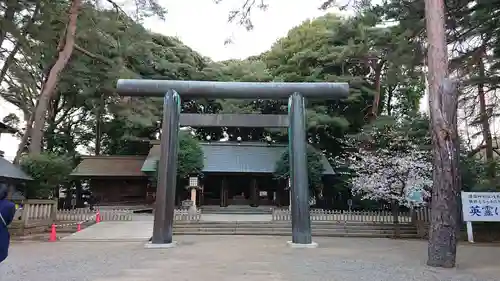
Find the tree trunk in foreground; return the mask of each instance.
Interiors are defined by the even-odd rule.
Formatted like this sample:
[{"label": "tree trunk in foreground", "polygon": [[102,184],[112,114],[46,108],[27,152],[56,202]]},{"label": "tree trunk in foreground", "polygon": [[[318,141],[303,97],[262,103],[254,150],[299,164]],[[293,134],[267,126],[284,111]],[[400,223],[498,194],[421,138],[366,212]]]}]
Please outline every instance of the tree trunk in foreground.
[{"label": "tree trunk in foreground", "polygon": [[459,219],[458,193],[460,188],[461,178],[459,167],[459,150],[457,128],[457,116],[458,96],[456,85],[448,79],[448,72],[447,49],[445,33],[444,8],[443,0],[425,0],[427,33],[429,45],[428,55],[429,81],[429,101],[433,150],[433,183],[431,209],[431,223],[429,231],[428,258],[427,265],[437,267],[453,268],[456,262],[457,239]]},{"label": "tree trunk in foreground", "polygon": [[30,153],[39,154],[41,151],[44,127],[45,125],[47,110],[58,82],[60,74],[67,64],[74,48],[78,14],[83,0],[72,0],[68,16],[68,22],[65,34],[61,35],[65,38],[59,42],[63,44],[59,49],[59,53],[56,61],[50,70],[49,74],[42,88],[40,95],[39,102],[35,110],[35,114],[33,127],[31,134]]}]

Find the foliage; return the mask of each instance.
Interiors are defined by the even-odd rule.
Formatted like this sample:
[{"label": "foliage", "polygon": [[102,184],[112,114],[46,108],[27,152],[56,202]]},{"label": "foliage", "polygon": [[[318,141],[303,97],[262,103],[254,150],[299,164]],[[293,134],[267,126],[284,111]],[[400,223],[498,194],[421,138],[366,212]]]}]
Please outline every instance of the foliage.
[{"label": "foliage", "polygon": [[412,202],[410,197],[413,191],[420,192],[425,200],[429,198],[432,185],[432,164],[429,160],[428,153],[430,152],[416,149],[412,151],[403,152],[396,152],[380,149],[374,152],[370,151],[361,150],[357,158],[350,167],[357,172],[351,181],[353,195],[363,195],[364,199],[382,200],[391,202],[395,201],[402,205],[411,206],[415,203],[424,203],[422,202]]},{"label": "foliage", "polygon": [[[179,146],[177,164],[177,174],[180,179],[186,179],[190,176],[197,176],[201,174],[204,166],[204,156],[202,148],[198,140],[189,134],[182,131],[179,135]],[[154,181],[155,185],[158,179],[159,165],[159,161],[156,161],[156,172],[154,175],[153,183]]]},{"label": "foliage", "polygon": [[[322,154],[316,150],[312,146],[308,146],[307,151],[307,159],[308,177],[309,187],[312,192],[312,194],[316,194],[321,191],[324,168],[322,161]],[[290,174],[290,164],[289,149],[286,149],[283,153],[280,158],[275,165],[274,177],[277,179],[284,180],[288,181]]]},{"label": "foliage", "polygon": [[360,195],[367,199],[395,201],[402,205],[411,205],[408,196],[414,191],[422,192],[424,199],[429,197],[432,184],[432,165],[429,148],[430,140],[426,116],[414,116],[413,118],[398,120],[388,117],[383,118],[367,127],[357,135],[353,137],[353,145],[359,147],[357,151],[351,155],[350,165],[355,174],[351,181],[353,194]]},{"label": "foliage", "polygon": [[202,172],[204,165],[204,156],[202,148],[198,140],[197,140],[188,133],[181,132],[179,136],[178,168],[178,176],[181,178],[187,178],[192,175],[198,175]]},{"label": "foliage", "polygon": [[69,181],[69,175],[74,168],[71,157],[57,155],[52,153],[43,153],[38,155],[28,155],[23,157],[20,163],[21,169],[33,178],[33,181],[28,182],[25,194],[26,198],[50,198],[57,197],[60,188]]}]

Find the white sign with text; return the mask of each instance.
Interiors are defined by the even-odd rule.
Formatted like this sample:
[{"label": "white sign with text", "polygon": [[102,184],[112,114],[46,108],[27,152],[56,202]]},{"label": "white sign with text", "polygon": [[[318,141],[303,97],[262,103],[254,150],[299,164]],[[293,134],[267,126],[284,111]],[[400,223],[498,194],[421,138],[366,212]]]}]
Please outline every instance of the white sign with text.
[{"label": "white sign with text", "polygon": [[500,221],[500,192],[462,192],[461,197],[462,202],[463,220],[466,222],[472,222],[476,221],[487,222],[496,222]]}]

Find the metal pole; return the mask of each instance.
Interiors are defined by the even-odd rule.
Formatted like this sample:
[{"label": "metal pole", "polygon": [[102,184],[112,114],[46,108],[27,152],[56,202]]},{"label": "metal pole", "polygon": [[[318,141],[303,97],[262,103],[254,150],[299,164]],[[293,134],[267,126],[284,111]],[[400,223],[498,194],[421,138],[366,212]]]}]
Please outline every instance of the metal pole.
[{"label": "metal pole", "polygon": [[151,244],[172,244],[173,226],[175,202],[175,198],[177,171],[177,161],[178,139],[179,127],[180,105],[180,99],[178,94],[174,90],[170,90],[165,94],[164,101],[161,140],[161,154],[159,162],[157,192],[155,207],[153,234]]},{"label": "metal pole", "polygon": [[312,244],[310,215],[309,204],[309,193],[308,180],[306,130],[305,109],[305,101],[303,96],[299,93],[293,93],[289,99],[289,111],[290,117],[289,138],[291,138],[289,146],[289,157],[290,165],[292,204],[292,244]]}]

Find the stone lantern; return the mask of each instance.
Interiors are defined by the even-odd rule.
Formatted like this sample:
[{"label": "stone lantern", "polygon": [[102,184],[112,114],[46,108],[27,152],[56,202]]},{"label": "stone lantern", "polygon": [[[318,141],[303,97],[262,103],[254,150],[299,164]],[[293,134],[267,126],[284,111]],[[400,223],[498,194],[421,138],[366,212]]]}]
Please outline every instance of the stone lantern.
[{"label": "stone lantern", "polygon": [[197,195],[197,191],[200,187],[199,184],[199,180],[198,176],[190,176],[189,179],[189,183],[187,188],[190,190],[190,200],[192,203],[192,204],[189,208],[190,211],[196,211],[196,207],[197,203],[196,201]]}]

